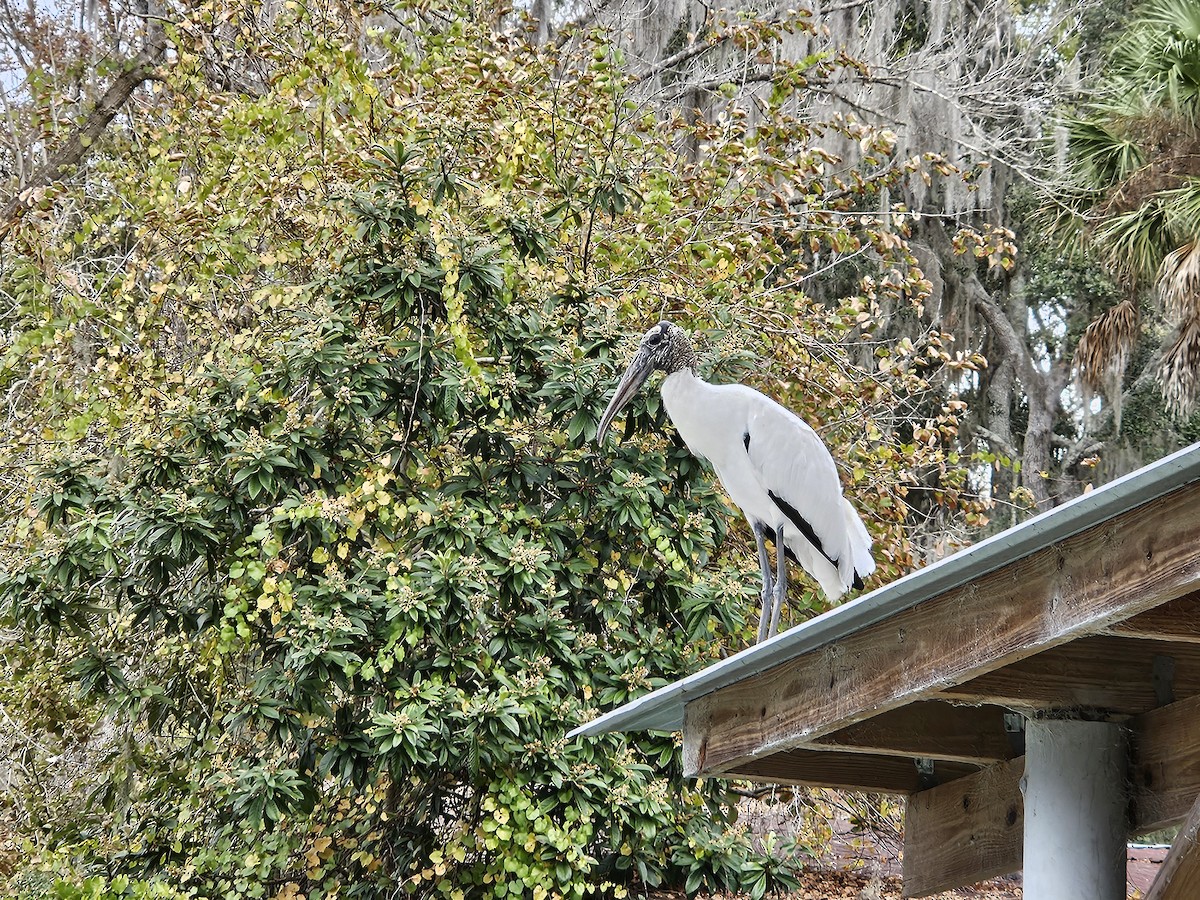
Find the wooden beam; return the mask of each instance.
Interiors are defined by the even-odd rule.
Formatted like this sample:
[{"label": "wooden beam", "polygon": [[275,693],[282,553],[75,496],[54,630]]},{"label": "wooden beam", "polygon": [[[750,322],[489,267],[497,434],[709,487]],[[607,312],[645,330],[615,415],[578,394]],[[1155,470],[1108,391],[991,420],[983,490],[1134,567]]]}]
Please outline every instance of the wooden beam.
[{"label": "wooden beam", "polygon": [[1200,797],[1194,803],[1184,825],[1176,837],[1171,849],[1144,900],[1193,900],[1200,895],[1200,825]]},{"label": "wooden beam", "polygon": [[1094,633],[1200,588],[1200,483],[1195,483],[1112,519],[843,638],[687,703],[684,718],[684,767],[688,776],[737,771],[751,760],[805,744],[881,712],[921,699],[1079,637]]},{"label": "wooden beam", "polygon": [[736,771],[725,773],[725,777],[776,784],[790,784],[860,790],[899,794],[909,794],[932,785],[961,778],[978,770],[977,766],[956,762],[934,762],[932,774],[924,775],[919,772],[915,760],[902,757],[803,749],[794,749],[747,763]]},{"label": "wooden beam", "polygon": [[1184,642],[1200,643],[1200,592],[1194,592],[1110,626],[1107,631],[1116,636]]},{"label": "wooden beam", "polygon": [[978,882],[991,877],[1022,869],[1023,803],[1019,785],[1024,769],[1024,757],[1019,757],[986,768],[972,775],[925,790],[910,797],[907,802],[904,833],[903,879],[905,897],[920,897]]},{"label": "wooden beam", "polygon": [[1200,645],[1102,636],[1084,638],[1018,661],[941,692],[942,696],[957,700],[999,704],[1028,711],[1075,708],[1080,707],[1118,715],[1135,715],[1170,702],[1174,698],[1200,694]]},{"label": "wooden beam", "polygon": [[1200,697],[1193,697],[1147,713],[1130,720],[1132,763],[1132,808],[1135,832],[1142,833],[1175,824],[1187,815],[1200,791]]},{"label": "wooden beam", "polygon": [[993,706],[959,706],[937,701],[920,701],[882,714],[831,733],[817,741],[817,745],[854,752],[868,752],[988,765],[1020,754],[1004,730],[1004,709]]}]

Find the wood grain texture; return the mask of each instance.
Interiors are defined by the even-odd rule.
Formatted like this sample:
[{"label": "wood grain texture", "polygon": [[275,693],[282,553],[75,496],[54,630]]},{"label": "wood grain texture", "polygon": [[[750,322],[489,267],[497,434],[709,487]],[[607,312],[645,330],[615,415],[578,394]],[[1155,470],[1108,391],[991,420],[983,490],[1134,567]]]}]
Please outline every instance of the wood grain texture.
[{"label": "wood grain texture", "polygon": [[991,703],[1027,711],[1081,708],[1117,715],[1136,715],[1161,705],[1155,678],[1155,658],[1168,658],[1173,676],[1170,687],[1175,698],[1200,694],[1200,645],[1106,636],[1080,639],[1021,660],[941,692],[942,696],[958,700]]},{"label": "wood grain texture", "polygon": [[1108,627],[1108,633],[1120,636],[1161,640],[1200,643],[1200,592],[1194,592]]},{"label": "wood grain texture", "polygon": [[1200,697],[1193,697],[1146,713],[1130,720],[1132,768],[1132,809],[1136,832],[1145,832],[1176,823],[1186,816],[1200,793]]},{"label": "wood grain texture", "polygon": [[1024,768],[1024,757],[1018,758],[985,768],[974,774],[918,793],[908,798],[905,818],[903,872],[904,897],[921,897],[1020,870],[1022,866],[1023,830],[1023,804],[1019,784]]},{"label": "wood grain texture", "polygon": [[1177,836],[1168,855],[1144,900],[1194,900],[1200,896],[1200,830],[1200,797],[1198,797]]},{"label": "wood grain texture", "polygon": [[1113,625],[1200,588],[1200,484],[1192,484],[861,630],[849,636],[688,703],[684,715],[684,764],[687,775],[714,774],[742,769],[747,762],[805,744],[877,714],[922,699],[1071,640],[1101,632]]},{"label": "wood grain texture", "polygon": [[920,701],[878,715],[827,735],[815,743],[820,746],[856,752],[871,752],[987,765],[1019,755],[1004,730],[1004,709],[994,706],[964,706],[935,701]]},{"label": "wood grain texture", "polygon": [[852,789],[898,794],[909,794],[929,785],[952,781],[978,771],[978,766],[957,762],[935,762],[932,776],[921,776],[913,759],[903,757],[806,749],[794,749],[747,763],[735,772],[724,773],[728,776],[758,782]]}]

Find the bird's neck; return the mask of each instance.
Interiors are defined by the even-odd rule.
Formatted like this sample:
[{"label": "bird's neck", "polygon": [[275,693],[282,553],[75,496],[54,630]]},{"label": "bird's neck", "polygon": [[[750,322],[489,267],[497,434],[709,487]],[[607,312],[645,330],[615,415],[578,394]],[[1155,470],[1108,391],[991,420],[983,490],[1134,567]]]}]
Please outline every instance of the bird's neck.
[{"label": "bird's neck", "polygon": [[669,368],[664,370],[666,377],[676,374],[685,373],[698,378],[696,371],[696,362],[694,359],[689,362],[679,363],[674,365]]},{"label": "bird's neck", "polygon": [[676,390],[685,390],[694,389],[699,386],[708,386],[706,381],[702,380],[692,366],[684,366],[669,371],[663,381],[663,390],[667,389],[668,384],[673,385]]},{"label": "bird's neck", "polygon": [[685,443],[694,454],[710,459],[715,449],[710,445],[712,436],[706,425],[713,408],[715,388],[703,380],[691,368],[683,368],[670,373],[663,381],[661,389],[664,405],[668,414]]},{"label": "bird's neck", "polygon": [[694,372],[697,366],[697,358],[694,346],[677,328],[674,337],[667,346],[666,359],[660,362],[660,367],[669,375],[679,371],[689,369]]}]

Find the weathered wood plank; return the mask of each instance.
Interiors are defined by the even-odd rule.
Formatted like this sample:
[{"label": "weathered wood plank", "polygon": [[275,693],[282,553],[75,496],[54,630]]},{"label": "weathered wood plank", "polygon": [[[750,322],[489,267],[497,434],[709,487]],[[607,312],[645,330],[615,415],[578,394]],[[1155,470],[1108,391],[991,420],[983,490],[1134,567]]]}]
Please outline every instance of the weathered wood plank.
[{"label": "weathered wood plank", "polygon": [[1200,797],[1198,797],[1176,838],[1169,853],[1144,900],[1192,900],[1200,896]]},{"label": "weathered wood plank", "polygon": [[740,769],[748,761],[807,743],[876,714],[932,695],[1057,645],[1088,635],[1200,588],[1200,485],[1195,483],[879,622],[838,641],[690,702],[685,708],[684,763],[688,775],[713,774]]},{"label": "weathered wood plank", "polygon": [[918,793],[908,798],[905,818],[903,872],[904,897],[920,897],[978,882],[988,878],[1022,869],[1023,806],[1019,783],[1024,770],[1024,757],[1019,757],[986,768],[974,774]]},{"label": "weathered wood plank", "polygon": [[[1157,707],[1174,698],[1200,694],[1200,645],[1104,636],[1083,638],[1024,659],[940,692],[942,696],[956,700],[992,703],[1026,711],[1083,708],[1121,715],[1134,715]],[[1156,666],[1159,673],[1169,673],[1169,677],[1156,677]],[[1159,695],[1165,689],[1171,696]]]},{"label": "weathered wood plank", "polygon": [[994,706],[963,706],[937,701],[920,701],[879,715],[827,735],[815,743],[820,746],[856,752],[866,752],[964,762],[985,765],[1017,756],[1019,752],[1004,731],[1004,709]]},{"label": "weathered wood plank", "polygon": [[1123,621],[1115,623],[1108,628],[1108,633],[1119,636],[1185,642],[1200,643],[1200,592],[1194,592]]},{"label": "weathered wood plank", "polygon": [[735,772],[726,773],[726,777],[776,784],[789,784],[863,790],[907,795],[930,785],[958,779],[978,771],[978,766],[957,762],[935,761],[932,774],[923,776],[918,770],[914,760],[902,757],[805,749],[793,749],[759,760],[749,761]]},{"label": "weathered wood plank", "polygon": [[1200,697],[1193,697],[1147,713],[1130,720],[1132,768],[1132,808],[1136,831],[1143,832],[1158,829],[1178,822],[1187,814],[1200,792]]}]

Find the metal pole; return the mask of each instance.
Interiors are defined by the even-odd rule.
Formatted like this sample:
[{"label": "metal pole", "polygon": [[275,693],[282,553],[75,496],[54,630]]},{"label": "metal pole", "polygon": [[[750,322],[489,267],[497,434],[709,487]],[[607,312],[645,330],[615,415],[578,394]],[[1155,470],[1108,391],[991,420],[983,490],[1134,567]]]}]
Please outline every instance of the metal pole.
[{"label": "metal pole", "polygon": [[1123,900],[1126,896],[1126,744],[1123,730],[1117,724],[1063,719],[1032,719],[1027,722],[1025,772],[1021,784],[1024,797],[1024,896],[1027,900]]}]

